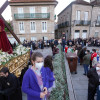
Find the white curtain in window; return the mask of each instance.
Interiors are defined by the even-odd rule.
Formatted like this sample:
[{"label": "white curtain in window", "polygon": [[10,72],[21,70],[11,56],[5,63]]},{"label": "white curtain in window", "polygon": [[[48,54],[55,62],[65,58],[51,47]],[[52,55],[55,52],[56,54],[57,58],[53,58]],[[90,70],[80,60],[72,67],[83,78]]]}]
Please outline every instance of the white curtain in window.
[{"label": "white curtain in window", "polygon": [[80,20],[80,13],[82,13],[78,10],[77,12],[76,10],[76,20]]},{"label": "white curtain in window", "polygon": [[88,12],[84,12],[84,20],[87,21],[88,19]]},{"label": "white curtain in window", "polygon": [[20,18],[24,18],[23,9],[24,8],[18,8],[18,17]]},{"label": "white curtain in window", "polygon": [[47,22],[42,22],[42,32],[47,32]]},{"label": "white curtain in window", "polygon": [[47,18],[47,7],[42,7],[42,14],[43,12],[42,17],[43,18]]},{"label": "white curtain in window", "polygon": [[31,22],[30,25],[31,31],[36,31],[35,24],[35,22]]},{"label": "white curtain in window", "polygon": [[22,34],[24,31],[24,22],[19,22],[19,29]]},{"label": "white curtain in window", "polygon": [[35,7],[30,7],[30,13],[31,17],[33,17],[34,19],[35,15]]}]

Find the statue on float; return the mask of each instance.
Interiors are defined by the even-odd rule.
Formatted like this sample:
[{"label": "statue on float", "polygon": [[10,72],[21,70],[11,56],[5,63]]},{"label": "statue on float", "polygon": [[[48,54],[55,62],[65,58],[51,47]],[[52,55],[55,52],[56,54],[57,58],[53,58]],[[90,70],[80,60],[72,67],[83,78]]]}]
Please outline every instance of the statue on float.
[{"label": "statue on float", "polygon": [[9,54],[13,53],[13,51],[9,41],[7,37],[6,33],[4,29],[5,29],[5,27],[4,23],[2,19],[0,19],[0,50],[2,50],[4,52],[8,52]]}]

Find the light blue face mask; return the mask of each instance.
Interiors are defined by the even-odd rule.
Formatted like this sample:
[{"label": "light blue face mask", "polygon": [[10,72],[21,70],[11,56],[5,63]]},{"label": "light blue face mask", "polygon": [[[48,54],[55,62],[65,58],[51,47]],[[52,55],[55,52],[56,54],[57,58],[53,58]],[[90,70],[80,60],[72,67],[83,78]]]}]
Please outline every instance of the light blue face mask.
[{"label": "light blue face mask", "polygon": [[100,67],[96,67],[97,72],[99,69],[100,71]]}]

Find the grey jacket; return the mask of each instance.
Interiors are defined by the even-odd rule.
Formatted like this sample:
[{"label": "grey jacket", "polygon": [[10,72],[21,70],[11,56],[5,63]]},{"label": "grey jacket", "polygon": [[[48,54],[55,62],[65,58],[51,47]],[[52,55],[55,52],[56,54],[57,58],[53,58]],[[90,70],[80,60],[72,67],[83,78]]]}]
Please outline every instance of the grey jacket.
[{"label": "grey jacket", "polygon": [[84,64],[90,65],[91,54],[88,54],[84,56],[83,59],[83,64]]}]

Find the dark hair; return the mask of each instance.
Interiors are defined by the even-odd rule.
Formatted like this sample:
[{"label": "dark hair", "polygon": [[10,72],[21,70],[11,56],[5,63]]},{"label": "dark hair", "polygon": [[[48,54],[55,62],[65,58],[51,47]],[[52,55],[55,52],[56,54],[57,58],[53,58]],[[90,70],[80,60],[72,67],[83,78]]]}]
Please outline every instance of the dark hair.
[{"label": "dark hair", "polygon": [[34,52],[36,53],[32,53],[31,60],[36,61],[36,58],[39,57],[43,57],[43,55],[39,52]]},{"label": "dark hair", "polygon": [[87,50],[88,53],[90,53],[90,50]]},{"label": "dark hair", "polygon": [[48,67],[52,70],[50,71],[53,71],[53,67],[52,60],[52,56],[49,55],[45,57],[47,58],[44,59],[44,67]]},{"label": "dark hair", "polygon": [[8,71],[9,74],[9,69],[8,68],[4,66],[0,71],[0,74],[2,71],[5,75]]},{"label": "dark hair", "polygon": [[96,52],[96,49],[92,49],[92,51]]}]

